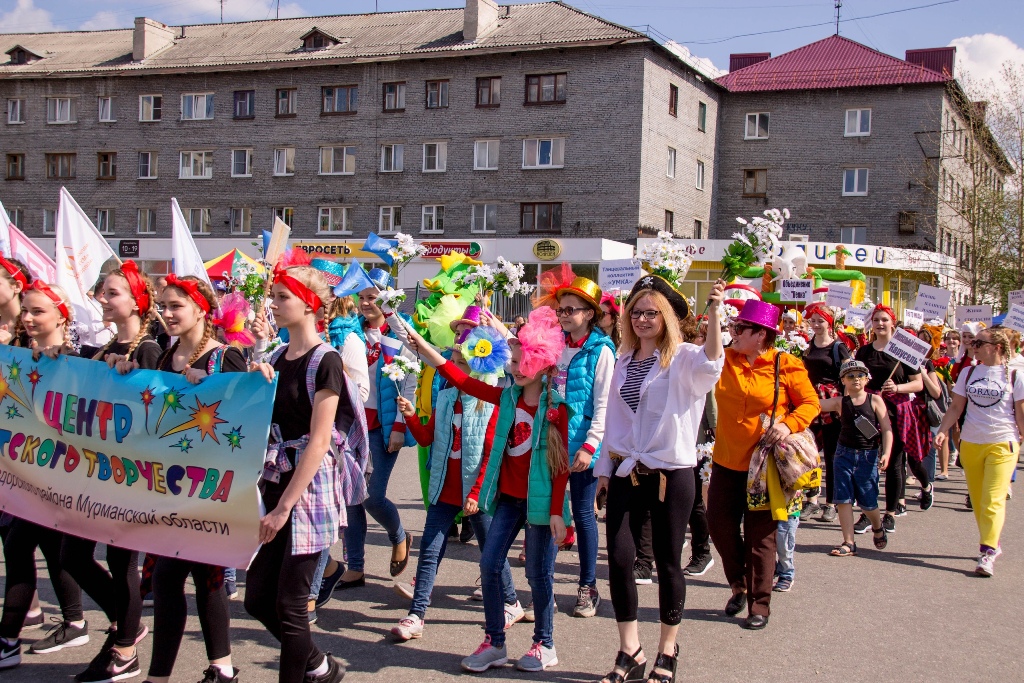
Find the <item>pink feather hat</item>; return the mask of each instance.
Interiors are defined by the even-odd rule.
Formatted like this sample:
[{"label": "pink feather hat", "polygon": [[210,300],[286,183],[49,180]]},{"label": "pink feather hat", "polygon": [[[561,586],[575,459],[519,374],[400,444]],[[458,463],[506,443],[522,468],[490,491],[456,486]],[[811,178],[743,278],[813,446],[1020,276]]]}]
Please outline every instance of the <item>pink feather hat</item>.
[{"label": "pink feather hat", "polygon": [[527,377],[535,377],[539,373],[557,364],[565,347],[565,336],[554,310],[546,305],[533,310],[530,314],[527,322],[518,333],[517,342],[523,350],[518,370]]}]

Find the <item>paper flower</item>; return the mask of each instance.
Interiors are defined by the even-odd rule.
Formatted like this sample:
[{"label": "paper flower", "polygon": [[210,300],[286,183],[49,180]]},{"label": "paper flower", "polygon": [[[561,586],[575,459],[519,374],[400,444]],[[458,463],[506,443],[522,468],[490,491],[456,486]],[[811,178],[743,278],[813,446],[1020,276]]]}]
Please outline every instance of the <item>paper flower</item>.
[{"label": "paper flower", "polygon": [[474,376],[478,375],[483,376],[496,374],[503,370],[511,357],[511,350],[506,339],[496,330],[488,326],[482,325],[472,329],[465,340],[460,346],[460,350]]},{"label": "paper flower", "polygon": [[395,356],[391,362],[384,365],[380,368],[383,374],[396,383],[404,381],[409,374],[418,376],[422,371],[422,365],[419,361],[410,359],[400,356]]},{"label": "paper flower", "polygon": [[780,334],[776,339],[775,348],[781,351],[795,356],[800,358],[809,347],[809,342],[798,332],[794,331],[786,335]]},{"label": "paper flower", "polygon": [[397,233],[392,241],[396,244],[387,250],[387,254],[391,257],[393,261],[391,266],[392,274],[396,275],[398,271],[408,263],[416,258],[421,256],[426,253],[427,248],[421,245],[417,245],[412,237],[402,233]]},{"label": "paper flower", "polygon": [[522,281],[525,274],[525,267],[520,263],[514,264],[499,256],[496,265],[492,266],[484,264],[477,266],[471,266],[464,272],[456,276],[455,283],[461,286],[467,286],[477,283],[484,292],[502,294],[509,297],[519,294],[529,294],[532,290],[532,286]]},{"label": "paper flower", "polygon": [[[709,458],[702,466],[700,470],[700,475],[703,485],[708,485],[710,482],[712,468],[712,464]],[[711,445],[713,446],[713,442]]]},{"label": "paper flower", "polygon": [[398,308],[406,299],[406,292],[402,289],[389,289],[379,292],[376,303],[384,312],[392,312]]},{"label": "paper flower", "polygon": [[255,337],[246,327],[250,310],[250,305],[244,294],[240,292],[233,292],[222,298],[217,314],[213,320],[214,324],[223,328],[225,341],[229,343],[236,343],[247,348],[255,344]]},{"label": "paper flower", "polygon": [[755,264],[767,260],[778,245],[783,232],[783,224],[790,216],[789,210],[770,209],[763,212],[763,216],[752,218],[749,222],[739,216],[736,221],[744,226],[744,232],[733,233],[734,242],[728,246],[722,259],[723,267],[722,277],[727,281],[740,277],[743,271]]},{"label": "paper flower", "polygon": [[665,231],[659,231],[657,241],[645,246],[638,256],[644,267],[649,273],[660,276],[677,289],[686,276],[693,260],[686,248],[676,243],[672,233]]}]

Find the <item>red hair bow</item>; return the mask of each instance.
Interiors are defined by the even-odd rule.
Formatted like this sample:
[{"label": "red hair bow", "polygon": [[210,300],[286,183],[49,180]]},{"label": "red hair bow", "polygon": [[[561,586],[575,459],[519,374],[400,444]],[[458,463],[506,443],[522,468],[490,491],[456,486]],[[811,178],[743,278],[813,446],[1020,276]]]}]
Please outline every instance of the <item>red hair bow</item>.
[{"label": "red hair bow", "polygon": [[322,305],[321,299],[310,289],[304,284],[295,278],[287,274],[287,268],[282,268],[280,265],[275,268],[274,275],[274,284],[281,284],[294,294],[298,298],[308,305],[313,311],[317,311]]},{"label": "red hair bow", "polygon": [[144,316],[150,309],[150,298],[145,284],[136,263],[131,260],[123,262],[120,269],[128,283],[131,293],[139,308],[140,314]]},{"label": "red hair bow", "polygon": [[29,289],[43,293],[54,303],[58,310],[67,321],[71,319],[69,308],[66,303],[53,291],[49,285],[37,279],[32,284]]},{"label": "red hair bow", "polygon": [[16,266],[5,258],[3,252],[0,250],[0,264],[16,281],[21,283],[23,289],[28,288],[27,279],[21,269]]},{"label": "red hair bow", "polygon": [[198,285],[196,281],[186,280],[181,279],[176,274],[172,273],[166,277],[169,286],[175,287],[183,291],[202,309],[205,314],[209,314],[211,309],[210,303],[206,298],[199,290]]}]

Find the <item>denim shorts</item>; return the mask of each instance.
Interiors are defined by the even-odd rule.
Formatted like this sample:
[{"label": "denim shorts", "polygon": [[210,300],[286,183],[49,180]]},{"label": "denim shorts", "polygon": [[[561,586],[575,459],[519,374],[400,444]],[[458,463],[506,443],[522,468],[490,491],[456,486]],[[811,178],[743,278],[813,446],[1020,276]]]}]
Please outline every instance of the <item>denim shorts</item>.
[{"label": "denim shorts", "polygon": [[878,449],[852,449],[839,444],[836,450],[833,467],[828,476],[834,476],[834,504],[852,504],[856,502],[863,511],[877,510],[879,477],[878,466]]}]

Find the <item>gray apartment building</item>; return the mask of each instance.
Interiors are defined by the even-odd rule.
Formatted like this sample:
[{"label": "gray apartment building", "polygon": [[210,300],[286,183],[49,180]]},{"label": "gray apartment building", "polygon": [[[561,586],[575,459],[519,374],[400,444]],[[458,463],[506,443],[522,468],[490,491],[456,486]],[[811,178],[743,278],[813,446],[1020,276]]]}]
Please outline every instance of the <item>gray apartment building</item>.
[{"label": "gray apartment building", "polygon": [[44,238],[53,231],[59,186],[64,185],[110,237],[165,241],[170,233],[170,198],[176,197],[203,252],[205,240],[246,242],[280,215],[299,239],[361,240],[370,232],[404,232],[427,239],[528,238],[601,238],[624,241],[669,226],[682,236],[700,235],[710,224],[720,86],[649,37],[556,2],[499,6],[488,0],[468,0],[465,8],[170,27],[148,18],[137,19],[133,30],[1,35],[0,96],[6,111],[0,134],[6,169],[0,197],[15,223],[31,237]]}]

